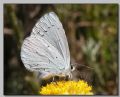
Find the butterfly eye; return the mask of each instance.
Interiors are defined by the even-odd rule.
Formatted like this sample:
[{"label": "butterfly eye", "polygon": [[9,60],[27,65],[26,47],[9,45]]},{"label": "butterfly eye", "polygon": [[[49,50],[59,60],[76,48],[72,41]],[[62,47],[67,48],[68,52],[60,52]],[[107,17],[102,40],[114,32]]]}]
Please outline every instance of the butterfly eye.
[{"label": "butterfly eye", "polygon": [[74,71],[75,69],[75,67],[71,65],[71,71]]}]

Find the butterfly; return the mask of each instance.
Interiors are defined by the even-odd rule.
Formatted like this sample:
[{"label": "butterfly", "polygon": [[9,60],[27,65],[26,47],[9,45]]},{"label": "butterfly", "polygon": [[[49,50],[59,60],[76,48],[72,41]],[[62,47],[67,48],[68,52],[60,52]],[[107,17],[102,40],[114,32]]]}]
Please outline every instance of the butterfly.
[{"label": "butterfly", "polygon": [[46,78],[52,75],[57,76],[55,75],[62,76],[68,76],[70,79],[72,76],[71,72],[74,68],[70,65],[70,53],[68,44],[64,29],[59,19],[55,13],[54,12],[50,12],[48,13],[47,13],[40,18],[33,28],[31,33],[30,36],[24,39],[21,49],[21,59],[24,65],[27,69],[31,71],[38,72],[40,73],[40,77],[42,78]]}]

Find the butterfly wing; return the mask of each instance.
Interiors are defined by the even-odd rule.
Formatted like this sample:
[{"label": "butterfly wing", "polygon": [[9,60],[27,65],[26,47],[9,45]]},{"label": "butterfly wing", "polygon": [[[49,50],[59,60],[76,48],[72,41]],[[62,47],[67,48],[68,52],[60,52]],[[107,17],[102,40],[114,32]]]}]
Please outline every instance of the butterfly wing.
[{"label": "butterfly wing", "polygon": [[36,24],[34,28],[33,29],[33,33],[30,34],[34,35],[39,34],[42,36],[44,36],[44,40],[45,39],[57,49],[64,59],[66,64],[66,68],[69,67],[70,63],[70,56],[68,44],[67,39],[65,33],[65,32],[61,23],[57,16],[54,12],[49,12],[51,13],[46,14],[41,18],[40,19]]},{"label": "butterfly wing", "polygon": [[60,22],[56,15],[52,12],[47,14],[46,14],[41,18],[40,19],[36,24],[33,29],[31,35],[25,39],[22,45],[21,52],[21,58],[26,68],[32,71],[46,72],[50,74],[58,74],[64,71],[65,69],[70,67],[69,64],[70,62],[68,45],[64,30],[61,23]]}]

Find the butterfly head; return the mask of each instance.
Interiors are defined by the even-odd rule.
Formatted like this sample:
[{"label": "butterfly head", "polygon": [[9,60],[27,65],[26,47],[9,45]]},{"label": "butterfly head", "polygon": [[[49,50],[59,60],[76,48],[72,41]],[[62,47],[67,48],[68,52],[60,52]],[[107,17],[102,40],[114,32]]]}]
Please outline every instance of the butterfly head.
[{"label": "butterfly head", "polygon": [[64,76],[66,79],[71,80],[73,79],[73,75],[72,72],[74,72],[75,68],[75,66],[74,65],[70,65],[70,68],[66,69],[65,70],[65,71],[60,74],[60,76]]}]

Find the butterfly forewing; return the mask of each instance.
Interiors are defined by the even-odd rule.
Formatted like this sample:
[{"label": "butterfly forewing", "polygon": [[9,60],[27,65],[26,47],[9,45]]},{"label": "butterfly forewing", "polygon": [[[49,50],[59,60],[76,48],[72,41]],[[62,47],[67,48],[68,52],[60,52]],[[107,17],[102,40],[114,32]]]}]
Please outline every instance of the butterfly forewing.
[{"label": "butterfly forewing", "polygon": [[68,44],[64,29],[63,28],[61,23],[55,13],[51,12],[51,13],[46,14],[41,18],[40,19],[36,24],[34,28],[33,27],[33,31],[35,29],[37,29],[37,31],[34,31],[32,35],[40,34],[45,39],[52,45],[56,48],[57,48],[58,52],[61,54],[64,59],[66,63],[66,67],[67,65],[69,68],[70,61],[70,57]]}]

